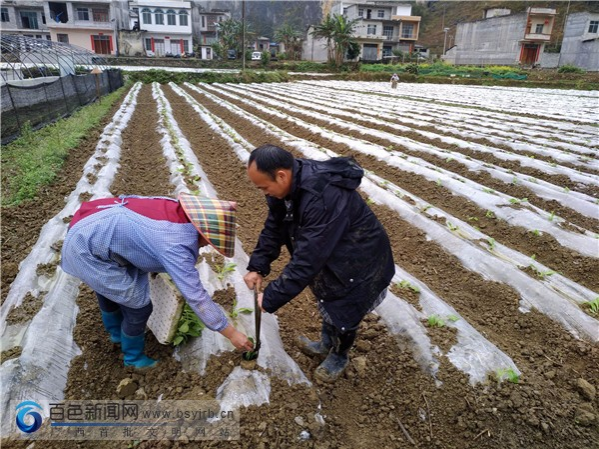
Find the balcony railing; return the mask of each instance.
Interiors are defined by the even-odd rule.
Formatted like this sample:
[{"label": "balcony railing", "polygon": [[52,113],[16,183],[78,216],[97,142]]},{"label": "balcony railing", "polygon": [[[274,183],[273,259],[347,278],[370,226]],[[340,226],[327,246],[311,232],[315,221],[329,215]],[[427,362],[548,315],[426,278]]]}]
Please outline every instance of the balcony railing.
[{"label": "balcony railing", "polygon": [[526,33],[525,36],[525,40],[540,41],[544,41],[549,42],[551,38],[551,34],[531,33]]}]

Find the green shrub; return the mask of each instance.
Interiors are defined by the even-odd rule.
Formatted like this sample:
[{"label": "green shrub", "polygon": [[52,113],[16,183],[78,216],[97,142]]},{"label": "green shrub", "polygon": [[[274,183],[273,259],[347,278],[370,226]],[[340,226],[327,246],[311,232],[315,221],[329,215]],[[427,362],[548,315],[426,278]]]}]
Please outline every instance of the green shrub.
[{"label": "green shrub", "polygon": [[562,66],[558,68],[558,73],[585,73],[585,70],[582,69],[574,65],[568,64]]}]

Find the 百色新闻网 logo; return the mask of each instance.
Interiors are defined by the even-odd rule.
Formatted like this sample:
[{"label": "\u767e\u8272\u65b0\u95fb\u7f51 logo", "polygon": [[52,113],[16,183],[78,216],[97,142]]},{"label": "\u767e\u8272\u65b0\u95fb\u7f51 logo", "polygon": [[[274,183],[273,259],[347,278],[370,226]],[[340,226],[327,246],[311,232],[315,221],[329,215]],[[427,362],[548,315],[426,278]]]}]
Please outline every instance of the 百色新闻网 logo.
[{"label": "\u767e\u8272\u65b0\u95fb\u7f51 logo", "polygon": [[36,409],[42,410],[42,407],[34,401],[25,401],[18,404],[16,407],[17,412],[16,417],[16,426],[23,432],[28,433],[32,433],[38,430],[42,423],[42,416]]}]

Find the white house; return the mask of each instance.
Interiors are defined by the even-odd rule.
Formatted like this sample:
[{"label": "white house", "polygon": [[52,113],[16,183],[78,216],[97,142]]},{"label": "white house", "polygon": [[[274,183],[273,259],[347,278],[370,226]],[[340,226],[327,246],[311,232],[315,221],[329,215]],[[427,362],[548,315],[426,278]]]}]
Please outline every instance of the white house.
[{"label": "white house", "polygon": [[169,55],[179,55],[193,51],[191,8],[191,2],[179,1],[170,1],[138,0],[129,2],[130,14],[130,29],[134,31],[138,28],[141,33],[145,50],[148,55],[162,56]]}]

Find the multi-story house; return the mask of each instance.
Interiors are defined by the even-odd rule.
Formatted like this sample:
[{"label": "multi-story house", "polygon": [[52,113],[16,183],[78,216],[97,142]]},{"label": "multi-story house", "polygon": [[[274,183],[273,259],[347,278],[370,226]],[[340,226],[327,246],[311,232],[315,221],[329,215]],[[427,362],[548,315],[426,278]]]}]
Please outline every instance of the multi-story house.
[{"label": "multi-story house", "polygon": [[199,15],[199,31],[198,54],[197,56],[202,59],[214,59],[216,56],[211,46],[218,42],[218,24],[231,18],[230,11],[226,10],[214,9],[207,11],[200,8]]},{"label": "multi-story house", "polygon": [[[415,43],[419,37],[421,17],[412,15],[412,5],[388,1],[377,1],[363,0],[361,1],[344,1],[336,2],[331,8],[331,14],[342,14],[349,20],[356,20],[353,38],[360,46],[360,59],[364,61],[376,61],[392,55],[394,50],[412,53],[415,49]],[[321,39],[316,39],[311,35],[312,27],[308,32],[304,42],[302,54],[304,59],[316,61],[325,61],[327,57],[326,43]]]},{"label": "multi-story house", "polygon": [[133,31],[139,32],[146,54],[153,56],[165,56],[170,55],[174,56],[193,52],[193,45],[191,11],[191,2],[185,1],[151,0],[128,1],[128,14],[125,21],[129,23],[123,24],[123,19],[119,19],[119,30],[127,28]]},{"label": "multi-story house", "polygon": [[18,0],[4,0],[0,6],[0,29],[3,34],[12,34],[41,39],[51,40],[50,31],[47,26],[47,16],[44,12],[44,2],[39,0]]},{"label": "multi-story house", "polygon": [[116,53],[116,41],[113,6],[110,0],[71,0],[67,1],[43,1],[44,14],[47,18],[47,25],[50,31],[51,40],[79,46],[98,54],[108,55]]},{"label": "multi-story house", "polygon": [[405,52],[412,52],[419,35],[421,17],[411,15],[412,6],[408,4],[399,4],[395,2],[373,1],[362,1],[360,2],[343,2],[341,6],[343,14],[350,20],[358,20],[354,37],[361,46],[361,59],[365,61],[381,60],[384,56],[392,56],[395,49]]},{"label": "multi-story house", "polygon": [[599,13],[583,12],[568,15],[565,26],[563,39],[557,65],[561,66],[569,64],[592,71],[599,71]]},{"label": "multi-story house", "polygon": [[461,23],[457,25],[455,44],[446,54],[443,59],[458,65],[468,64],[477,65],[485,64],[500,65],[512,65],[519,64],[527,66],[533,66],[538,65],[545,45],[550,42],[557,10],[550,8],[543,8],[529,7],[526,12],[514,14],[508,9],[491,9],[485,10],[483,19],[471,22]]}]

